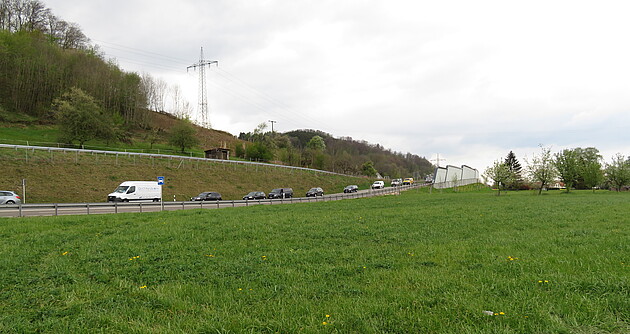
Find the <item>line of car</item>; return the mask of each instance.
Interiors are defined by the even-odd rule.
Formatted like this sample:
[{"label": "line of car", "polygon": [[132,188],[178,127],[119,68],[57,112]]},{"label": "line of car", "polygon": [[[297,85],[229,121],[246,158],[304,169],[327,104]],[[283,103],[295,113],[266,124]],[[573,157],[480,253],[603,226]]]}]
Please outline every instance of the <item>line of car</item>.
[{"label": "line of car", "polygon": [[[112,193],[108,195],[108,202],[125,202],[141,200],[145,200],[160,201],[162,196],[162,189],[156,182],[150,181],[125,181]],[[244,196],[242,200],[276,199],[293,197],[293,188],[275,188],[268,195],[261,191],[253,191]],[[0,204],[21,204],[21,197],[12,191],[0,191]],[[218,201],[222,200],[222,195],[217,192],[203,192],[189,200],[194,201]],[[324,190],[320,187],[313,187],[306,192],[305,197],[311,197],[324,196]],[[403,185],[410,185],[414,183],[413,178],[406,178],[404,181],[400,179],[393,179],[391,183],[392,187]],[[349,193],[357,192],[360,188],[356,185],[347,185],[342,192]],[[375,181],[371,186],[372,189],[381,189],[385,187],[384,181]]]}]

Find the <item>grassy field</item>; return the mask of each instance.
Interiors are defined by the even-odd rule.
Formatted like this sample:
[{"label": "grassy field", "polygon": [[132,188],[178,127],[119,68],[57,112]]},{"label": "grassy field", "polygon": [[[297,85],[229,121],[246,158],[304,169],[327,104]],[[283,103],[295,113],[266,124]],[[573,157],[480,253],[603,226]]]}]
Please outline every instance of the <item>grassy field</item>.
[{"label": "grassy field", "polygon": [[12,219],[0,219],[0,273],[1,277],[0,332],[209,333],[629,333],[630,328],[630,228],[628,224],[630,194],[601,192],[550,193],[539,197],[526,192],[497,197],[488,191],[452,193],[413,190],[398,196],[307,204],[140,214]]}]

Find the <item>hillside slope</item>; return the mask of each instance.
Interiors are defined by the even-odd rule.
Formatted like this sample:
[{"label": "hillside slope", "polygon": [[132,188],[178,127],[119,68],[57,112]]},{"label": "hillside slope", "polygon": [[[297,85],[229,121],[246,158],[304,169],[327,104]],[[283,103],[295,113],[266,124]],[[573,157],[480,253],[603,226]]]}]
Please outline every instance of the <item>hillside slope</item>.
[{"label": "hillside slope", "polygon": [[285,187],[293,187],[296,196],[303,196],[310,187],[321,187],[328,193],[341,192],[344,186],[350,184],[359,184],[362,189],[369,187],[371,180],[366,178],[334,175],[276,167],[252,166],[211,162],[195,162],[179,159],[157,159],[109,155],[99,155],[4,149],[0,149],[0,159],[3,163],[4,178],[0,178],[0,190],[13,190],[23,195],[21,187],[22,179],[27,179],[27,203],[80,202],[104,202],[107,194],[113,191],[121,182],[131,180],[156,180],[157,176],[165,176],[166,181],[163,190],[163,200],[185,200],[204,191],[216,191],[221,193],[224,199],[240,199],[250,191],[263,191],[267,194],[272,188]]}]

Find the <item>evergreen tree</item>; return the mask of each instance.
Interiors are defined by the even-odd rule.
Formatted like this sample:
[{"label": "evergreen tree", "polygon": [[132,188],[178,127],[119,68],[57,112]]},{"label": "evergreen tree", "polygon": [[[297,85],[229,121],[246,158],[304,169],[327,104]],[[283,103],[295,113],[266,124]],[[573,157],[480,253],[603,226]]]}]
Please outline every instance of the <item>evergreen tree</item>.
[{"label": "evergreen tree", "polygon": [[523,182],[521,174],[522,170],[522,167],[516,157],[512,150],[510,151],[507,156],[504,163],[506,165],[508,170],[512,175],[509,182],[506,186],[507,189],[515,190],[519,189]]}]

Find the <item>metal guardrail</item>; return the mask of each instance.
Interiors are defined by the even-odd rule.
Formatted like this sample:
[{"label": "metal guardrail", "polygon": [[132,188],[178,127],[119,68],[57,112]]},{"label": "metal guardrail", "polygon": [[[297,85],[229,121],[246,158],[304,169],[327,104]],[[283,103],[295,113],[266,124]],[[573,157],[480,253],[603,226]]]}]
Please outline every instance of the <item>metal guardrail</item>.
[{"label": "metal guardrail", "polygon": [[21,217],[95,214],[122,213],[131,212],[135,213],[169,211],[191,209],[217,209],[231,207],[245,207],[259,205],[270,205],[317,202],[371,197],[397,193],[416,188],[428,186],[431,184],[415,184],[408,186],[392,187],[364,190],[354,193],[342,193],[313,197],[303,197],[279,199],[244,200],[212,201],[148,202],[81,203],[26,204],[0,206],[0,217]]},{"label": "metal guardrail", "polygon": [[0,148],[7,148],[17,150],[19,149],[45,151],[49,152],[53,151],[58,152],[72,152],[92,154],[97,154],[123,156],[136,156],[152,158],[177,159],[184,160],[213,162],[227,164],[255,165],[268,167],[283,168],[306,171],[335,175],[354,177],[358,177],[354,175],[350,175],[304,167],[289,166],[258,162],[246,161],[228,160],[194,157],[161,154],[130,152],[114,151],[96,150],[92,150],[69,148],[48,147],[36,146],[16,145],[6,144],[0,144]]}]

